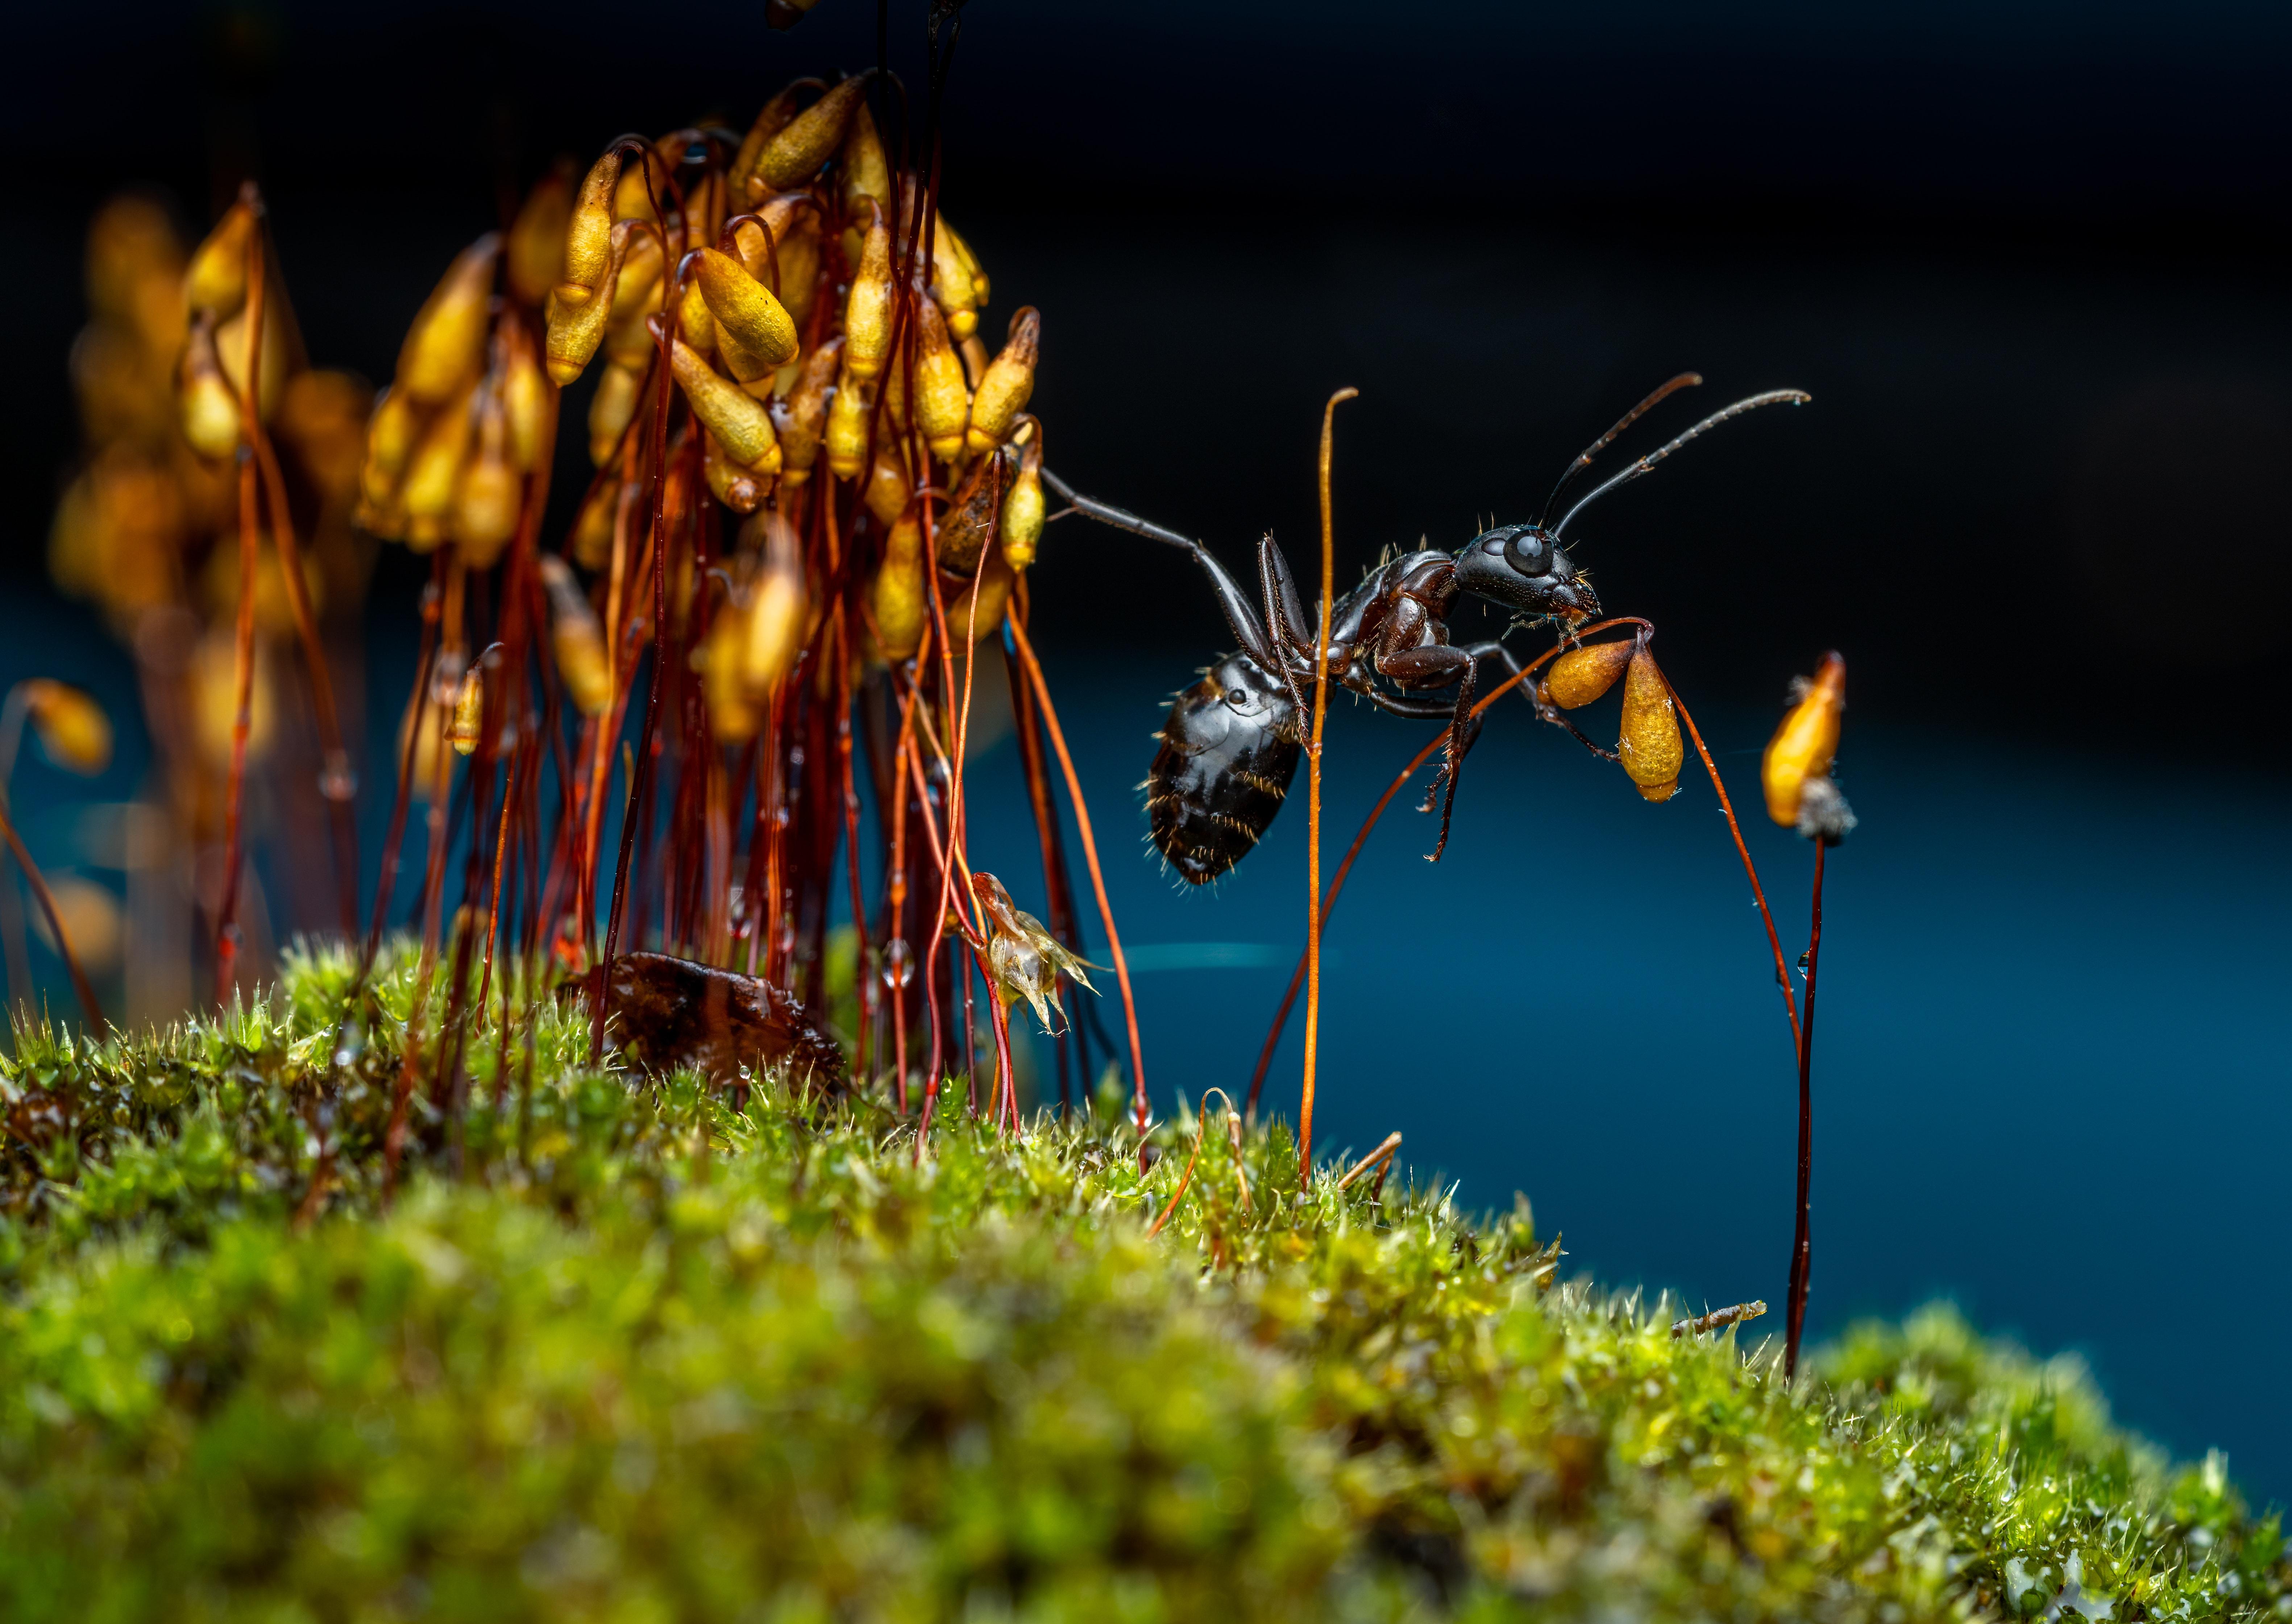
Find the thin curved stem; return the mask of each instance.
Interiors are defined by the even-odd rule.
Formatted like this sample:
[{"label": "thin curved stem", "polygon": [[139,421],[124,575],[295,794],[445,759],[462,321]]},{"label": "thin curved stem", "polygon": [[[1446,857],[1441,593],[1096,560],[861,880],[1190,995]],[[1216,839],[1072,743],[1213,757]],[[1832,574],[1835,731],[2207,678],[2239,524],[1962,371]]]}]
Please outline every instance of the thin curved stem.
[{"label": "thin curved stem", "polygon": [[1327,710],[1328,659],[1334,594],[1333,520],[1330,483],[1335,408],[1343,402],[1356,398],[1358,391],[1349,387],[1335,392],[1326,403],[1320,445],[1319,470],[1321,579],[1314,676],[1312,722],[1309,744],[1308,985],[1299,1130],[1300,1187],[1310,1184],[1318,1051],[1321,936],[1324,910],[1320,901],[1320,837],[1323,740]]}]

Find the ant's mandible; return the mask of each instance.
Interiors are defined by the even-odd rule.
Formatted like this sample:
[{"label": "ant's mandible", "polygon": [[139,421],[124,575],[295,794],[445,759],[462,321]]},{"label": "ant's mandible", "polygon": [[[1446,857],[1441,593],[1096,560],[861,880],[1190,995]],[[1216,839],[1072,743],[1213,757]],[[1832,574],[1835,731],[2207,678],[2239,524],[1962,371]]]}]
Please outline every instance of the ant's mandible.
[{"label": "ant's mandible", "polygon": [[[1588,580],[1561,546],[1568,525],[1593,501],[1645,475],[1685,444],[1725,421],[1765,406],[1810,400],[1801,390],[1771,390],[1734,402],[1605,480],[1546,527],[1559,496],[1605,447],[1670,393],[1703,382],[1698,374],[1681,374],[1648,395],[1568,464],[1534,522],[1486,530],[1453,553],[1426,549],[1387,558],[1336,604],[1329,625],[1328,676],[1385,712],[1449,722],[1440,835],[1432,860],[1445,849],[1459,768],[1478,731],[1470,720],[1482,661],[1495,657],[1516,673],[1520,663],[1499,639],[1459,647],[1450,643],[1447,618],[1460,591],[1509,608],[1521,616],[1513,628],[1554,623],[1565,635],[1602,612]],[[1207,575],[1239,645],[1174,702],[1147,784],[1150,828],[1156,847],[1189,884],[1205,884],[1230,870],[1255,847],[1281,807],[1304,743],[1303,719],[1316,666],[1317,626],[1307,623],[1287,560],[1269,534],[1258,545],[1258,604],[1201,543],[1079,493],[1045,468],[1043,478],[1075,513],[1189,551]],[[1542,719],[1563,728],[1596,754],[1616,760],[1530,690],[1522,691]]]}]

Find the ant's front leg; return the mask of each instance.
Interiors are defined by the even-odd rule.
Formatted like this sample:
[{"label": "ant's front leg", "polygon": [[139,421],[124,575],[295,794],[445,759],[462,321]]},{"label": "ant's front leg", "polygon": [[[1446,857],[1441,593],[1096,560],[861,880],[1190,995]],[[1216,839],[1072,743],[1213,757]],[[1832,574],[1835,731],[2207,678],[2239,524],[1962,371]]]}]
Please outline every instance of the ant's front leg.
[{"label": "ant's front leg", "polygon": [[[1524,681],[1520,685],[1524,698],[1534,707],[1540,720],[1562,728],[1594,755],[1612,764],[1620,760],[1618,752],[1597,744],[1583,734],[1560,709],[1541,696],[1535,683]],[[1472,646],[1468,652],[1476,659],[1492,656],[1501,658],[1513,676],[1521,675],[1522,668],[1510,649],[1500,642],[1492,641]]]},{"label": "ant's front leg", "polygon": [[[1440,835],[1427,860],[1437,863],[1444,851],[1451,824],[1454,800],[1463,760],[1477,736],[1478,728],[1472,711],[1477,688],[1477,652],[1444,644],[1426,644],[1376,657],[1378,672],[1404,687],[1444,686],[1452,679],[1456,684],[1441,776],[1445,781]],[[1430,810],[1431,796],[1429,790],[1423,810]]]}]

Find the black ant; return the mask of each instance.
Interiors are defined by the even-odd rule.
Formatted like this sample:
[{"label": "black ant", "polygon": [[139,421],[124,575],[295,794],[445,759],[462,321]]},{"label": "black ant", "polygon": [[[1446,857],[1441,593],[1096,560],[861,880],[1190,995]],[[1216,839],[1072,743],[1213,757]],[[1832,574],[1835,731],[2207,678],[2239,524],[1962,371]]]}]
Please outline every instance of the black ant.
[{"label": "black ant", "polygon": [[[1460,591],[1515,611],[1514,629],[1554,623],[1565,635],[1602,612],[1589,582],[1560,545],[1567,527],[1591,502],[1650,472],[1674,452],[1715,426],[1761,406],[1811,399],[1800,390],[1771,390],[1732,403],[1599,485],[1547,528],[1545,519],[1570,483],[1638,418],[1675,391],[1703,382],[1698,374],[1681,374],[1645,398],[1569,463],[1533,522],[1489,529],[1453,553],[1427,549],[1389,557],[1336,603],[1329,627],[1328,677],[1387,712],[1449,722],[1437,861],[1446,845],[1460,763],[1477,734],[1470,720],[1482,660],[1497,658],[1516,673],[1520,664],[1500,639],[1452,646],[1446,620]],[[1158,736],[1161,743],[1145,787],[1153,842],[1189,884],[1203,884],[1231,870],[1258,841],[1280,808],[1303,744],[1303,716],[1316,666],[1317,628],[1307,624],[1287,560],[1269,535],[1258,545],[1261,604],[1256,605],[1201,543],[1079,493],[1045,469],[1042,478],[1077,514],[1190,551],[1207,575],[1239,647],[1177,697]],[[1583,736],[1560,711],[1528,692],[1541,719],[1565,729],[1596,755],[1617,757]]]}]

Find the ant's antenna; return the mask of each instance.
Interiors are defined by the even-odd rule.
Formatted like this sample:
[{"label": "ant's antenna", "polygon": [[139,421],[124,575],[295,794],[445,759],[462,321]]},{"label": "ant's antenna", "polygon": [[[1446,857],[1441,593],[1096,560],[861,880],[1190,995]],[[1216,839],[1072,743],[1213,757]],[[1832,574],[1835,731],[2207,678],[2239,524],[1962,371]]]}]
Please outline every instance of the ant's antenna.
[{"label": "ant's antenna", "polygon": [[1674,377],[1646,397],[1575,458],[1563,471],[1532,524],[1540,528],[1561,494],[1571,480],[1593,462],[1595,456],[1643,414],[1671,394],[1682,389],[1700,385],[1704,381],[1700,374],[1683,373]]},{"label": "ant's antenna", "polygon": [[1742,399],[1707,417],[1655,452],[1642,457],[1582,497],[1550,531],[1555,542],[1578,512],[1609,491],[1651,472],[1655,465],[1697,437],[1731,418],[1766,406],[1783,403],[1800,404],[1812,398],[1805,390],[1784,390],[1763,393]]}]

